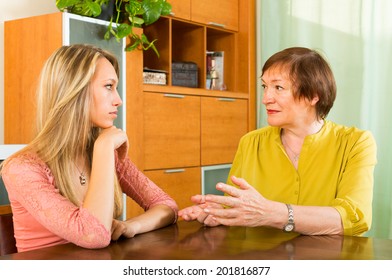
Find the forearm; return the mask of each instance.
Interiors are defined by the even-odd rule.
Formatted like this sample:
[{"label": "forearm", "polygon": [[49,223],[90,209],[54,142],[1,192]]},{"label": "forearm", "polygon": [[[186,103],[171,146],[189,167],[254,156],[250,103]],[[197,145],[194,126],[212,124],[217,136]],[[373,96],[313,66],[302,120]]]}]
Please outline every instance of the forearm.
[{"label": "forearm", "polygon": [[105,144],[97,141],[94,148],[92,168],[89,185],[83,205],[87,209],[104,224],[105,228],[110,229],[112,224],[114,204],[114,172],[115,168],[114,151],[113,149],[108,149]]},{"label": "forearm", "polygon": [[[336,209],[332,207],[306,206],[292,205],[294,213],[295,229],[296,232],[306,235],[324,235],[343,234],[343,228],[340,215]],[[275,225],[276,227],[281,228],[288,222],[288,211],[286,205],[283,203],[280,212],[281,213],[276,216],[280,218]]]},{"label": "forearm", "polygon": [[126,222],[129,227],[133,227],[135,234],[139,234],[160,228],[168,225],[174,222],[175,217],[175,213],[169,206],[163,205],[158,205],[151,208],[144,213],[138,216],[132,218],[126,221]]}]

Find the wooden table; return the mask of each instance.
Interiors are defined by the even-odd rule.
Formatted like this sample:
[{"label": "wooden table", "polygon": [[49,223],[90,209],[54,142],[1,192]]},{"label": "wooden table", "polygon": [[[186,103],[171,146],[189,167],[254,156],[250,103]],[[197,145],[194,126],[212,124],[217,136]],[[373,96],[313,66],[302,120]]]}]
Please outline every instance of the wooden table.
[{"label": "wooden table", "polygon": [[339,260],[343,259],[360,260],[392,260],[392,240],[361,237],[339,236],[304,236],[293,233],[285,233],[279,230],[266,228],[227,227],[223,226],[211,228],[202,226],[197,222],[189,222],[179,221],[178,223],[155,231],[139,235],[133,238],[113,242],[105,249],[84,249],[72,244],[60,245],[32,251],[13,254],[0,257],[4,260],[31,260],[35,259],[42,260],[77,260],[81,259],[90,260],[205,260],[256,260],[260,259],[275,260],[297,259],[302,260]]}]

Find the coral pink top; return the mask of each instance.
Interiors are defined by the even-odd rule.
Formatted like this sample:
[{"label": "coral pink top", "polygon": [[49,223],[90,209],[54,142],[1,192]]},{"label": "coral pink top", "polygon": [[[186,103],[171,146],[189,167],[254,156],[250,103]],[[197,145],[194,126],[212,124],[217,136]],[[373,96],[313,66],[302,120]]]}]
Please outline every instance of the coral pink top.
[{"label": "coral pink top", "polygon": [[[51,171],[48,167],[36,154],[24,154],[10,160],[4,167],[2,171],[3,180],[9,195],[13,213],[15,237],[17,244],[18,252],[36,249],[70,242],[85,248],[100,248],[105,247],[111,242],[111,234],[86,208],[76,206],[63,196],[59,192],[55,185],[55,180]],[[116,159],[116,171],[123,192],[133,199],[145,210],[157,205],[166,205],[173,209],[177,217],[178,208],[175,201],[149,179],[127,158],[121,162]]]}]

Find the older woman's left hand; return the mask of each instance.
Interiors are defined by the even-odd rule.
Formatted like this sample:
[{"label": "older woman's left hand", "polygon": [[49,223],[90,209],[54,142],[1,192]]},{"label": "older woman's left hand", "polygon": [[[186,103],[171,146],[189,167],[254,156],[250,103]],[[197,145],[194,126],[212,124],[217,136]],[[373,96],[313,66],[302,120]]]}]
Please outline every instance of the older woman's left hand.
[{"label": "older woman's left hand", "polygon": [[205,202],[207,205],[211,203],[216,204],[221,204],[228,207],[224,208],[208,207],[204,208],[204,212],[210,215],[219,224],[231,226],[250,226],[252,227],[266,225],[268,224],[268,216],[271,212],[273,206],[271,202],[263,197],[259,192],[250,185],[243,179],[232,176],[231,179],[233,183],[239,187],[238,188],[222,183],[218,183],[216,187],[219,190],[227,194],[226,196],[214,195],[205,195]]}]

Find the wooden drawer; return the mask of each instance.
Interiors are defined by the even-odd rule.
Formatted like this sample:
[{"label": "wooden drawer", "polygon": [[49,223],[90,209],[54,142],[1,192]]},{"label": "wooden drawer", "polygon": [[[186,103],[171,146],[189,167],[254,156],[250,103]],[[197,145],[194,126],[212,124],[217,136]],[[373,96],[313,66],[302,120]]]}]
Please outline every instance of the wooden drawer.
[{"label": "wooden drawer", "polygon": [[174,17],[183,19],[190,20],[191,18],[191,14],[190,16],[191,10],[191,0],[170,0],[169,2],[172,6],[172,14]]},{"label": "wooden drawer", "polygon": [[145,171],[146,176],[147,176],[159,186],[174,199],[177,203],[180,209],[190,206],[193,204],[190,199],[190,197],[196,194],[201,194],[201,167],[194,167],[192,168],[188,168],[170,169],[149,171]]},{"label": "wooden drawer", "polygon": [[239,0],[217,0],[213,1],[209,0],[193,0],[191,3],[191,17],[192,21],[215,26],[222,27],[232,30],[238,31],[239,19]]},{"label": "wooden drawer", "polygon": [[215,98],[203,97],[201,100],[201,165],[208,165],[228,163],[232,163],[240,138],[248,132],[247,117],[247,101],[242,99],[222,98]]},{"label": "wooden drawer", "polygon": [[[144,174],[152,180],[157,185],[174,199],[180,209],[193,205],[189,198],[196,194],[201,194],[201,167],[194,167],[192,168],[169,169],[163,170],[144,171]],[[142,214],[145,211],[135,202],[132,199],[128,198],[127,203],[127,218]]]},{"label": "wooden drawer", "polygon": [[200,166],[200,97],[180,95],[145,92],[144,109],[144,170],[184,167]]}]

